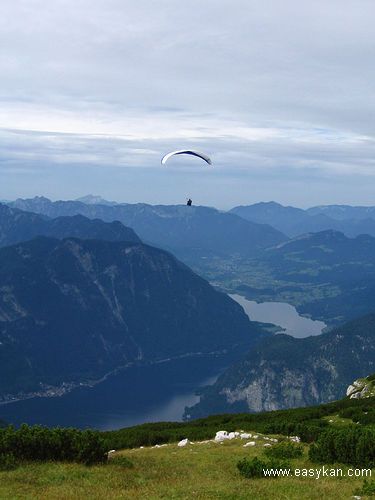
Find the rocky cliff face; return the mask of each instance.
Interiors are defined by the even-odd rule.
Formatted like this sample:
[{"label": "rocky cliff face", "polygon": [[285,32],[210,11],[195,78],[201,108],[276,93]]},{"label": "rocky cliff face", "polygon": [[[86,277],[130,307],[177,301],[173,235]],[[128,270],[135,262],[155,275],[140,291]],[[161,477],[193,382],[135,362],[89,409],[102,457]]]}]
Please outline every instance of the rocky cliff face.
[{"label": "rocky cliff face", "polygon": [[222,374],[214,385],[205,389],[198,404],[187,410],[187,416],[198,417],[214,413],[242,411],[256,412],[301,406],[307,406],[338,399],[344,394],[348,384],[358,374],[365,375],[374,371],[375,365],[375,315],[370,315],[346,324],[341,327],[317,337],[297,339],[284,335],[276,335],[261,342],[247,356],[244,360],[232,366]]},{"label": "rocky cliff face", "polygon": [[358,399],[371,397],[375,397],[375,373],[373,375],[355,380],[351,385],[347,388],[346,395],[350,397],[350,399]]},{"label": "rocky cliff face", "polygon": [[98,379],[110,371],[133,362],[154,362],[169,358],[233,349],[236,345],[248,348],[263,332],[250,322],[240,306],[227,296],[214,290],[211,286],[168,253],[140,243],[69,239],[37,238],[28,242],[0,249],[0,395],[32,392],[47,386],[56,386]]}]

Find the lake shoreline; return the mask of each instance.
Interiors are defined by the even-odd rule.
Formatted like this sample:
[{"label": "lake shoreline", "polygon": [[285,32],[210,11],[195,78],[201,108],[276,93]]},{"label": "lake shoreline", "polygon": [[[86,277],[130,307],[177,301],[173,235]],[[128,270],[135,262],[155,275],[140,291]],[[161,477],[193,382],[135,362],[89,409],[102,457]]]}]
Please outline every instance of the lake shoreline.
[{"label": "lake shoreline", "polygon": [[313,319],[299,313],[295,306],[285,302],[281,302],[277,301],[273,302],[269,301],[263,302],[259,302],[255,300],[249,300],[244,296],[237,293],[227,294],[240,305],[243,307],[244,311],[248,316],[250,320],[265,323],[272,324],[281,329],[280,332],[276,331],[275,334],[283,333],[298,338],[305,338],[309,336],[313,336],[320,335],[326,331],[328,327],[323,321]]},{"label": "lake shoreline", "polygon": [[134,365],[110,374],[102,382],[92,386],[82,385],[58,395],[23,398],[17,401],[13,400],[0,406],[0,419],[17,427],[23,423],[51,427],[72,427],[84,429],[112,430],[155,421],[182,421],[185,407],[195,404],[199,399],[199,390],[204,386],[213,384],[217,378],[233,361],[231,355],[216,352],[211,355],[198,353],[194,356],[185,356],[179,359],[163,359],[151,364]]}]

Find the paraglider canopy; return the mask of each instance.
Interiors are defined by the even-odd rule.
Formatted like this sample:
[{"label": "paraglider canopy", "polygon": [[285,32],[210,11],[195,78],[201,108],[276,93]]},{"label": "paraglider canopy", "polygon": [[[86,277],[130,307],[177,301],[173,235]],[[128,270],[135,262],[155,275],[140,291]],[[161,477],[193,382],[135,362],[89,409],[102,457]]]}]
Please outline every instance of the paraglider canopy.
[{"label": "paraglider canopy", "polygon": [[161,161],[161,164],[165,164],[169,159],[170,158],[175,155],[185,154],[195,156],[200,158],[204,160],[207,164],[211,165],[212,163],[211,159],[205,154],[197,151],[189,150],[178,150],[169,153],[164,156]]}]

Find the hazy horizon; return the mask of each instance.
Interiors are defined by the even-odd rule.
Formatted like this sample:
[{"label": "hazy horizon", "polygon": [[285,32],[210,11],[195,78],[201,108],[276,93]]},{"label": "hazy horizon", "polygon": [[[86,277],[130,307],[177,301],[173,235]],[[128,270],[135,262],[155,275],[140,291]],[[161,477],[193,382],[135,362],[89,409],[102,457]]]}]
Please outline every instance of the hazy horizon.
[{"label": "hazy horizon", "polygon": [[[83,199],[90,196],[101,198],[102,202],[107,202],[119,204],[142,204],[151,205],[174,206],[185,206],[186,204],[184,200],[182,202],[174,203],[153,203],[140,200],[135,202],[131,202],[126,200],[114,199],[107,199],[97,193],[85,193],[87,194],[73,198],[57,197],[55,198],[43,195],[36,194],[27,198],[19,197],[12,199],[0,199],[0,203],[9,203],[21,199],[46,198],[53,202],[62,201],[81,201],[85,202]],[[321,206],[326,206],[333,205],[340,206],[363,207],[374,207],[375,204],[360,205],[346,204],[341,203],[333,204],[324,204],[304,206],[299,206],[286,203],[282,203],[276,200],[262,200],[258,202],[235,205],[227,207],[221,207],[212,205],[198,204],[193,204],[193,206],[212,208],[225,211],[241,205],[251,205],[259,203],[275,203],[287,207],[299,208],[304,210]],[[95,203],[100,204],[100,200]]]}]

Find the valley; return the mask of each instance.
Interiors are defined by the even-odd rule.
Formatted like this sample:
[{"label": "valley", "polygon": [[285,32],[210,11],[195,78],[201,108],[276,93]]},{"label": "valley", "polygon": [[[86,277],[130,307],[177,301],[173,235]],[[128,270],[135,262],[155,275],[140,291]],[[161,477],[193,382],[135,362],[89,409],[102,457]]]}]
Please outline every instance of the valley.
[{"label": "valley", "polygon": [[[123,368],[95,383],[69,385],[32,395],[20,401],[12,401],[10,405],[0,405],[0,413],[4,419],[18,425],[24,422],[52,426],[61,425],[69,427],[86,428],[91,427],[102,430],[109,430],[154,421],[181,421],[186,407],[196,405],[199,401],[200,388],[213,384],[219,375],[237,359],[241,358],[241,353],[219,353],[183,357],[156,363]],[[289,312],[285,313],[285,304],[275,310],[274,303],[268,303],[273,309],[273,323],[282,326],[292,325],[294,336],[307,335],[312,332],[319,334],[323,325]],[[264,325],[268,330],[283,331],[270,325]],[[245,305],[236,296],[231,297],[241,305]],[[303,326],[307,323],[313,329],[306,331]],[[248,312],[251,320],[261,321]]]},{"label": "valley", "polygon": [[[333,377],[330,390],[324,390],[321,379],[307,381],[301,373],[292,375],[299,362],[291,355],[291,365],[283,368],[283,351],[296,348],[285,334],[310,343],[310,336],[320,337],[323,332],[373,310],[372,297],[375,239],[370,236],[350,238],[332,229],[289,239],[260,222],[247,223],[241,217],[202,207],[187,212],[186,207],[115,204],[77,201],[53,202],[41,197],[0,206],[0,225],[3,229],[3,268],[1,309],[3,343],[0,353],[3,357],[3,381],[16,369],[18,375],[2,387],[2,402],[21,400],[2,407],[2,418],[22,421],[104,428],[142,423],[150,418],[182,419],[186,407],[194,408],[192,415],[241,409],[255,411],[324,401],[336,396],[342,388]],[[242,373],[256,368],[259,356],[268,356],[270,352],[277,353],[278,368],[269,368],[276,378],[272,380],[261,370],[257,372],[263,388],[247,406],[236,396],[231,396],[235,404],[228,406],[219,395],[222,377],[229,377],[233,391]],[[39,282],[44,296],[58,305],[55,316],[49,315],[49,308],[34,303],[30,292]],[[295,387],[287,397],[274,381],[284,368],[291,373],[286,377]],[[54,364],[43,353],[43,337],[49,337],[49,356],[60,357],[65,352],[69,359],[68,366]],[[25,344],[22,328],[29,321],[32,333]],[[165,251],[142,243],[135,229],[148,241],[163,247]],[[335,372],[338,360],[332,357],[327,366]],[[171,250],[195,272],[177,261],[171,254]],[[107,394],[121,394],[121,398],[105,399]],[[316,388],[308,395],[303,388],[312,385]],[[65,319],[59,316],[60,310],[70,311]],[[10,238],[20,243],[5,247]],[[131,224],[131,230],[115,218]],[[189,382],[186,377],[191,371],[195,375]],[[12,366],[6,363],[12,351]],[[372,365],[367,363],[362,370],[371,369]],[[356,374],[352,370],[343,381]],[[237,375],[241,360],[245,363]],[[35,270],[30,275],[30,262]],[[24,210],[35,210],[39,215]]]},{"label": "valley", "polygon": [[24,423],[45,425],[51,427],[59,426],[81,428],[79,429],[92,428],[103,430],[112,430],[148,422],[165,421],[181,421],[186,406],[190,406],[200,401],[196,393],[200,386],[205,386],[214,382],[218,374],[233,362],[233,357],[218,354],[210,356],[201,356],[177,359],[159,363],[130,367],[119,371],[97,384],[86,387],[82,384],[56,396],[29,398],[0,406],[0,413],[3,419],[16,425]]}]

